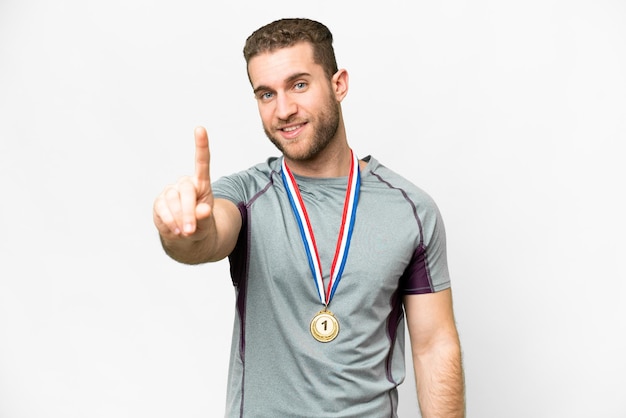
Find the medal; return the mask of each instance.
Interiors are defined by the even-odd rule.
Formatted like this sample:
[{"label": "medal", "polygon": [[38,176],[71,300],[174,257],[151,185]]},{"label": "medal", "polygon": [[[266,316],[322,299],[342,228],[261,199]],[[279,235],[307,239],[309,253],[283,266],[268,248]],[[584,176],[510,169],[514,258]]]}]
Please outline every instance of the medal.
[{"label": "medal", "polygon": [[324,309],[317,313],[312,320],[310,324],[310,329],[311,333],[316,340],[320,342],[330,342],[339,334],[339,323],[333,314],[326,309]]},{"label": "medal", "polygon": [[339,333],[339,324],[337,319],[327,308],[340,281],[346,262],[354,224],[360,186],[360,172],[357,158],[351,149],[352,158],[342,216],[342,220],[333,261],[331,268],[328,285],[325,289],[320,259],[310,221],[302,198],[294,177],[283,158],[282,163],[282,177],[301,235],[309,265],[320,301],[324,305],[324,309],[318,312],[311,321],[310,328],[311,333],[316,340],[322,342],[332,341]]}]

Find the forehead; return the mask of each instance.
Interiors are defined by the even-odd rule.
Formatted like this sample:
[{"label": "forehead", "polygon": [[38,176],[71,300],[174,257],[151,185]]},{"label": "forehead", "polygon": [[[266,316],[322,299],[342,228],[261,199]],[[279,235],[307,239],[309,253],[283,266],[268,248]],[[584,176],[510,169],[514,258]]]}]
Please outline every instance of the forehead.
[{"label": "forehead", "polygon": [[288,79],[291,75],[301,73],[307,73],[313,75],[320,73],[324,73],[322,67],[314,62],[313,55],[313,47],[308,43],[302,42],[293,46],[259,54],[250,59],[248,65],[248,73],[254,90],[260,85],[269,86],[279,84]]}]

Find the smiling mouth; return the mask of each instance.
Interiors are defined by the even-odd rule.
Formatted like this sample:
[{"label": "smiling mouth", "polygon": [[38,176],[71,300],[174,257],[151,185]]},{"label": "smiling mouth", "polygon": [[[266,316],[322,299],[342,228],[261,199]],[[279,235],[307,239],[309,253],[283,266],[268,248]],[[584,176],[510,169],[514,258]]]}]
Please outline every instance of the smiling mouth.
[{"label": "smiling mouth", "polygon": [[284,132],[291,132],[295,131],[303,126],[304,126],[304,124],[300,124],[298,125],[290,126],[279,129]]}]

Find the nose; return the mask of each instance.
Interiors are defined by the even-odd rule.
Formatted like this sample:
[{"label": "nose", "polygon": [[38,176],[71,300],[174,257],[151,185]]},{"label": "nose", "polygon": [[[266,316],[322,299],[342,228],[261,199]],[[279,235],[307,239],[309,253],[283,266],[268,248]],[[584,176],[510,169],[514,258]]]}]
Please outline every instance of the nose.
[{"label": "nose", "polygon": [[293,115],[297,112],[297,106],[294,100],[287,94],[282,94],[277,96],[276,101],[276,117],[282,120],[287,120]]}]

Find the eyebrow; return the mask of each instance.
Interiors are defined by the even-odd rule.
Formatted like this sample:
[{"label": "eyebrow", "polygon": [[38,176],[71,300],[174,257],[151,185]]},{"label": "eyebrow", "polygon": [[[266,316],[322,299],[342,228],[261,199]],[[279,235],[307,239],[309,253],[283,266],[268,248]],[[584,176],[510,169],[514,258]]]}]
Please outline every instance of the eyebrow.
[{"label": "eyebrow", "polygon": [[[292,82],[299,78],[307,76],[310,76],[310,73],[304,72],[299,72],[301,73],[297,73],[293,74],[286,79],[285,80],[285,84]],[[253,90],[253,93],[256,95],[259,91],[263,91],[272,90],[269,86],[260,85]]]}]

